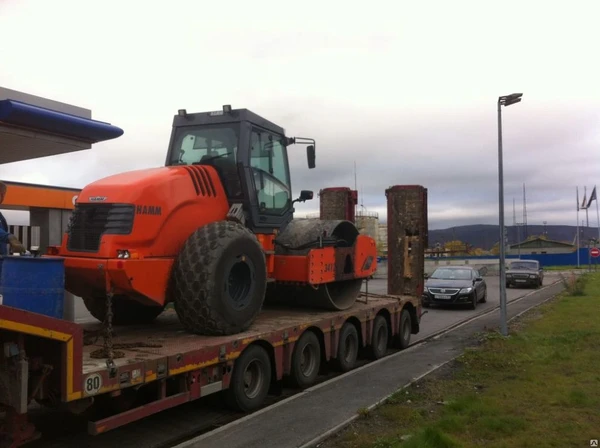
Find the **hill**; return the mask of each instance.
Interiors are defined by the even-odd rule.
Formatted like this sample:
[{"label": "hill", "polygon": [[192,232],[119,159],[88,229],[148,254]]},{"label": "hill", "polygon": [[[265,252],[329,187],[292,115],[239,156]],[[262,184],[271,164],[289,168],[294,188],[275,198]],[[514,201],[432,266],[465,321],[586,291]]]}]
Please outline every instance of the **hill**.
[{"label": "hill", "polygon": [[[443,244],[450,241],[457,240],[467,243],[475,247],[487,250],[491,249],[499,240],[499,225],[474,225],[458,226],[445,229],[429,230],[429,246],[432,247],[437,243]],[[545,231],[548,239],[572,243],[575,241],[577,227],[564,225],[528,225],[526,230],[524,226],[520,228],[521,235],[520,236],[523,241],[527,236],[538,235],[542,235]],[[582,244],[590,239],[598,237],[598,229],[594,227],[582,227],[580,236]],[[507,226],[506,228],[509,244],[514,244],[518,242],[518,229],[514,226]]]}]

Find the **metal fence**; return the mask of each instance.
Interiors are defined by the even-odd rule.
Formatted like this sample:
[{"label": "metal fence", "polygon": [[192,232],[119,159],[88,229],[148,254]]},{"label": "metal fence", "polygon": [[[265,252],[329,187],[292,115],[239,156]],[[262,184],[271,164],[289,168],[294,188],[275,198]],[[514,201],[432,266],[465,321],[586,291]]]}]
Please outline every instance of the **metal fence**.
[{"label": "metal fence", "polygon": [[[572,266],[577,265],[577,252],[574,251],[569,253],[555,254],[523,254],[519,257],[518,255],[506,255],[506,259],[522,259],[537,260],[541,266]],[[433,261],[437,260],[441,261],[460,260],[491,260],[498,259],[498,256],[490,255],[486,255],[484,256],[479,256],[445,257],[440,258],[434,257],[426,257],[424,261]],[[590,257],[588,248],[579,248],[579,260],[580,264],[588,264],[590,261]],[[598,259],[591,258],[591,264],[599,264]]]}]

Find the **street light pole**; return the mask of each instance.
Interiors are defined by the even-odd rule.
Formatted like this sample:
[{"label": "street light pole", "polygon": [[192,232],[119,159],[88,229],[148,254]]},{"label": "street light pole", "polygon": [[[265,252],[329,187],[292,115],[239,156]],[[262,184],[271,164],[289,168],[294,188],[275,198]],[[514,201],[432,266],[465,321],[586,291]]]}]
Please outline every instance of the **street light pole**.
[{"label": "street light pole", "polygon": [[498,117],[498,156],[499,200],[499,232],[500,238],[499,243],[500,267],[500,283],[499,287],[500,291],[501,327],[501,334],[508,337],[507,318],[506,278],[505,262],[504,209],[504,191],[503,168],[502,124],[501,111],[502,106],[508,106],[517,103],[521,101],[522,93],[515,93],[513,94],[499,97],[497,105]]}]

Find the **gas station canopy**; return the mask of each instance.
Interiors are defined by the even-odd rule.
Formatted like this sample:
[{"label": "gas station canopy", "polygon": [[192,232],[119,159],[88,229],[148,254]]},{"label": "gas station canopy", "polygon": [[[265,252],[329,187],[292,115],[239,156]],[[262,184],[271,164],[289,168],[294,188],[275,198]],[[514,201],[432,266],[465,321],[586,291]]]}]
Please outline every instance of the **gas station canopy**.
[{"label": "gas station canopy", "polygon": [[124,130],[110,124],[92,119],[90,110],[0,87],[0,163],[8,163],[73,152],[92,148],[92,144],[120,137]]}]

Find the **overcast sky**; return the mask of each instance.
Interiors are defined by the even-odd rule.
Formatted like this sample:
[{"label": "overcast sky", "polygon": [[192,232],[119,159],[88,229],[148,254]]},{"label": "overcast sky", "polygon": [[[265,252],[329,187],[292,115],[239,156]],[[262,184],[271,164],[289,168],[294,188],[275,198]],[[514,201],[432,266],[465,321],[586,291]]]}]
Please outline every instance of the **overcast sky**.
[{"label": "overcast sky", "polygon": [[[0,0],[0,86],[91,109],[95,119],[110,122],[126,130],[121,138],[95,145],[90,151],[0,166],[0,177],[7,180],[78,187],[109,174],[163,165],[174,114],[181,108],[196,112],[220,109],[223,104],[247,108],[281,125],[290,136],[314,137],[317,142],[317,169],[307,170],[304,146],[291,147],[292,183],[295,196],[302,188],[317,191],[328,186],[354,186],[353,165],[356,160],[360,203],[385,218],[385,189],[395,184],[421,184],[429,189],[429,221],[432,229],[464,224],[497,222],[497,135],[496,102],[499,95],[523,91],[523,102],[503,110],[506,208],[507,223],[512,223],[512,200],[515,196],[520,214],[523,182],[527,185],[528,223],[575,224],[575,187],[587,185],[589,194],[600,173],[600,68],[598,57],[600,3],[596,1],[389,1],[385,2],[309,1],[286,3],[279,1],[194,1],[144,2],[138,1]],[[296,208],[299,216],[318,210],[318,198]],[[595,226],[595,205],[589,221]]]}]

